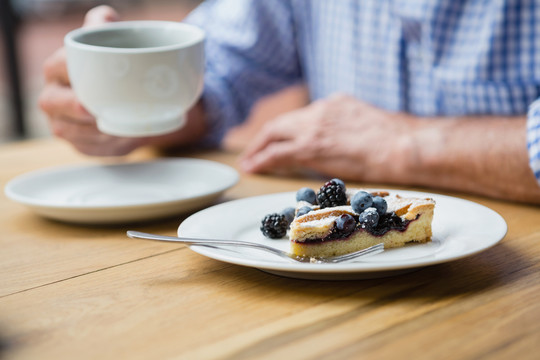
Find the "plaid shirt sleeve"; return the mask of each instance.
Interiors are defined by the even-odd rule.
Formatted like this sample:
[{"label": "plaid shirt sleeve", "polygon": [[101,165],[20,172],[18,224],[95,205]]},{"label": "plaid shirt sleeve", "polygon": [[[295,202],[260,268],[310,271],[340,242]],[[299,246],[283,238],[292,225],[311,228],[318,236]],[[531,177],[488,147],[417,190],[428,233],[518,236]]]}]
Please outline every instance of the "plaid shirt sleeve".
[{"label": "plaid shirt sleeve", "polygon": [[530,166],[539,184],[540,184],[540,98],[531,105],[528,112],[527,127],[527,144],[529,156]]},{"label": "plaid shirt sleeve", "polygon": [[199,26],[207,32],[205,47],[206,64],[205,75],[205,87],[203,93],[203,101],[210,130],[204,144],[210,146],[218,145],[228,129],[242,122],[248,115],[253,104],[263,96],[277,91],[300,80],[300,73],[291,14],[288,2],[283,0],[244,0],[224,1],[206,0],[184,21]]}]

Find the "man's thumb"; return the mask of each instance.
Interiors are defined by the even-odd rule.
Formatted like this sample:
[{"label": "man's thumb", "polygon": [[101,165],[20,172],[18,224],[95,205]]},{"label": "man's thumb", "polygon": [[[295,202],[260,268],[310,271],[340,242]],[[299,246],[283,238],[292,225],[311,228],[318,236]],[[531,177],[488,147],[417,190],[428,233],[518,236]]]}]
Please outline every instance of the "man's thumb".
[{"label": "man's thumb", "polygon": [[100,25],[109,22],[119,21],[119,15],[111,6],[102,5],[94,8],[88,11],[86,15],[84,20],[83,27],[91,27]]}]

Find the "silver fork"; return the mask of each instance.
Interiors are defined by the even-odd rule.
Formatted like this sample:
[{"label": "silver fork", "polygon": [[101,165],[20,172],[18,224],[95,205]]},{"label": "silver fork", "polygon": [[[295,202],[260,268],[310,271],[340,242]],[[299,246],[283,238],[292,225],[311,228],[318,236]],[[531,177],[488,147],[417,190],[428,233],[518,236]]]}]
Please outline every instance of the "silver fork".
[{"label": "silver fork", "polygon": [[131,238],[183,243],[191,245],[214,246],[238,246],[252,248],[266,251],[295,262],[308,263],[338,263],[358,258],[370,254],[375,254],[383,251],[384,247],[383,242],[359,251],[354,252],[343,255],[331,257],[317,258],[295,255],[266,245],[242,241],[232,240],[209,239],[180,237],[166,236],[140,232],[138,231],[129,230],[126,235]]}]

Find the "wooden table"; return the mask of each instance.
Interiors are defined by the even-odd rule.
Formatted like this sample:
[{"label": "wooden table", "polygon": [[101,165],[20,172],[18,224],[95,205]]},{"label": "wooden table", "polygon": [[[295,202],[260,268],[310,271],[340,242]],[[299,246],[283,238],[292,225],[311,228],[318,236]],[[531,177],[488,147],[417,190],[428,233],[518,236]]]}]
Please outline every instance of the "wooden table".
[{"label": "wooden table", "polygon": [[[505,218],[509,227],[508,234],[501,243],[477,255],[398,276],[366,280],[344,281],[319,281],[282,278],[251,268],[228,264],[204,257],[182,245],[130,240],[123,235],[128,226],[97,227],[72,225],[43,219],[2,195],[0,199],[0,334],[6,359],[159,359],[163,358],[284,359],[322,358],[403,359],[537,359],[540,348],[540,207],[516,204],[450,193],[491,207]],[[98,161],[78,155],[65,143],[54,140],[40,140],[0,146],[0,178],[2,184],[19,174],[48,166]],[[225,194],[223,201],[267,193],[295,190],[302,186],[318,187],[322,181],[242,175],[239,184]],[[138,230],[173,235],[183,217],[139,225]],[[190,154],[195,157],[209,159],[235,166],[235,154],[213,152]],[[141,150],[129,157],[129,161],[152,158],[156,154]]]}]

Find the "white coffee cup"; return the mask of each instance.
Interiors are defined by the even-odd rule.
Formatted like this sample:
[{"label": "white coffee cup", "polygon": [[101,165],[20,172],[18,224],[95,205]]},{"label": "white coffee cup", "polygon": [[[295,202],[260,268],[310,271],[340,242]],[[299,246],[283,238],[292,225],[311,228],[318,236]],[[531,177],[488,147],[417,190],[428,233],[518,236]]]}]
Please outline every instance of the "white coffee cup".
[{"label": "white coffee cup", "polygon": [[71,85],[80,101],[90,113],[96,117],[98,127],[101,131],[112,135],[133,137],[155,135],[171,132],[182,127],[185,121],[185,114],[195,103],[201,94],[203,86],[204,60],[204,31],[194,26],[181,23],[162,21],[127,21],[104,24],[98,27],[77,29],[67,34],[64,40],[67,57],[67,64]]}]

